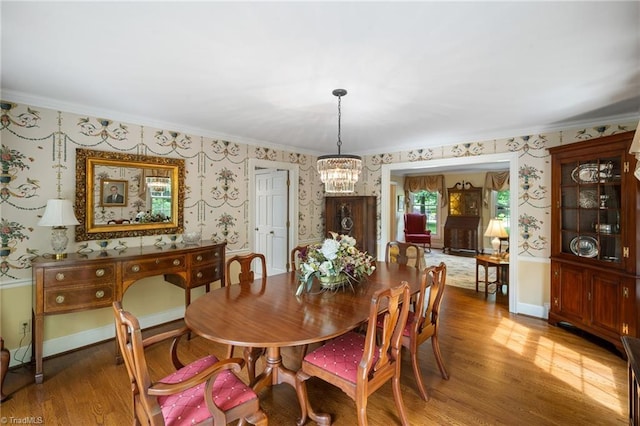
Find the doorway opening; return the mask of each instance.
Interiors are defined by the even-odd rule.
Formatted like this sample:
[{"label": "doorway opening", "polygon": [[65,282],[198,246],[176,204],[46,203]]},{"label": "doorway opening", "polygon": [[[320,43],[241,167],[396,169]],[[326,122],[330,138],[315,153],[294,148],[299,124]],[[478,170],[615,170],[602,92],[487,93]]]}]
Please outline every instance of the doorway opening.
[{"label": "doorway opening", "polygon": [[419,172],[436,173],[445,173],[449,170],[459,170],[463,167],[483,164],[498,163],[508,164],[512,181],[509,208],[510,213],[509,224],[510,229],[515,231],[510,233],[509,242],[510,251],[509,286],[509,312],[517,313],[518,288],[517,279],[517,239],[516,235],[518,211],[516,184],[518,173],[518,160],[517,153],[511,152],[507,153],[494,154],[470,157],[452,158],[401,163],[384,164],[381,169],[381,210],[380,237],[378,249],[378,253],[384,253],[384,248],[389,240],[391,219],[391,210],[394,205],[391,198],[395,199],[396,195],[390,196],[396,187],[391,182],[391,172],[405,172],[414,174]]}]

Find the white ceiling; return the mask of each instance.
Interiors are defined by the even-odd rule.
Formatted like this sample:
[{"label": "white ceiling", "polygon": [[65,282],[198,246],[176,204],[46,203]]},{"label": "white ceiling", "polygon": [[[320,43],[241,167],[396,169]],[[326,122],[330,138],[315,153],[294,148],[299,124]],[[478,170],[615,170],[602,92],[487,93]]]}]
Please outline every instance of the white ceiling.
[{"label": "white ceiling", "polygon": [[635,119],[640,116],[640,2],[253,2],[13,2],[1,1],[1,87],[3,99],[89,115],[247,143],[287,147],[313,154],[335,153],[337,149],[337,101],[331,90],[344,87],[349,93],[342,100],[342,152],[362,155],[528,134],[611,120]]}]

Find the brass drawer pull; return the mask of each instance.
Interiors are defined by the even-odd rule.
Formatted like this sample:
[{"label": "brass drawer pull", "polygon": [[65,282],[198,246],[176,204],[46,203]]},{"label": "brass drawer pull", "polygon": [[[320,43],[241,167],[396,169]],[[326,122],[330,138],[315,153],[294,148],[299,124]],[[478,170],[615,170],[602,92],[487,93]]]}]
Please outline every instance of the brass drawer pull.
[{"label": "brass drawer pull", "polygon": [[197,255],[196,258],[197,261],[199,262],[203,260],[203,259],[202,255]]},{"label": "brass drawer pull", "polygon": [[139,272],[140,270],[140,266],[138,265],[133,265],[131,268],[132,271],[135,272]]},{"label": "brass drawer pull", "polygon": [[56,281],[62,281],[66,278],[65,277],[64,273],[57,273],[55,277]]},{"label": "brass drawer pull", "polygon": [[196,275],[197,278],[202,278],[203,276],[202,272],[198,272]]},{"label": "brass drawer pull", "polygon": [[65,299],[66,298],[62,295],[58,295],[55,300],[57,304],[61,304],[64,303]]},{"label": "brass drawer pull", "polygon": [[160,259],[156,259],[155,262],[157,264],[161,263],[160,262]]},{"label": "brass drawer pull", "polygon": [[220,254],[217,250],[214,254],[215,257],[219,257]]},{"label": "brass drawer pull", "polygon": [[103,290],[97,290],[95,294],[96,298],[101,299],[99,298],[103,298],[105,294]]},{"label": "brass drawer pull", "polygon": [[101,268],[96,270],[95,274],[97,277],[101,277],[104,276],[105,272],[105,270]]},{"label": "brass drawer pull", "polygon": [[178,266],[179,266],[181,262],[180,261],[179,259],[175,259],[173,262],[173,265]]}]

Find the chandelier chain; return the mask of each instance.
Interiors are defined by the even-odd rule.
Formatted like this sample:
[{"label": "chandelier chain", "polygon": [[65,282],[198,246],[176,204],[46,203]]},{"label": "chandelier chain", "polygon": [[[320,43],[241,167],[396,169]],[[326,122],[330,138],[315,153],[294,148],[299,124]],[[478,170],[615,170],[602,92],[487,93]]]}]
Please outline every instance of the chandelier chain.
[{"label": "chandelier chain", "polygon": [[341,144],[342,146],[341,137],[341,96],[338,96],[338,139],[337,143],[338,151],[338,155],[342,154],[341,153]]}]

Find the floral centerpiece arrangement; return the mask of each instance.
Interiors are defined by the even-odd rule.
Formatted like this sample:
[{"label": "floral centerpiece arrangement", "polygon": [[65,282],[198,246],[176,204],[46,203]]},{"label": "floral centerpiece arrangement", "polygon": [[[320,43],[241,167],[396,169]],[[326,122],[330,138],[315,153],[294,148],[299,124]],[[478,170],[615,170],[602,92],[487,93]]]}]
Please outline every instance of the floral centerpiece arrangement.
[{"label": "floral centerpiece arrangement", "polygon": [[366,275],[371,275],[375,269],[375,259],[367,253],[359,251],[356,247],[356,240],[352,237],[331,232],[331,238],[325,239],[323,243],[309,246],[299,253],[300,263],[297,271],[300,283],[295,295],[300,295],[303,291],[312,289],[313,277],[317,277],[323,287],[328,288],[335,288],[349,283],[356,282]]}]

